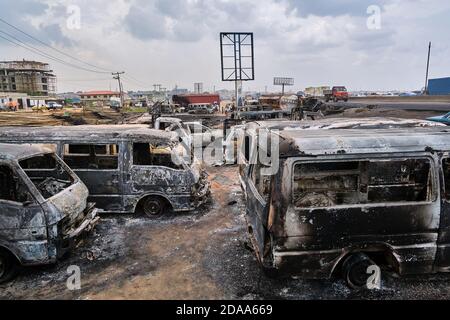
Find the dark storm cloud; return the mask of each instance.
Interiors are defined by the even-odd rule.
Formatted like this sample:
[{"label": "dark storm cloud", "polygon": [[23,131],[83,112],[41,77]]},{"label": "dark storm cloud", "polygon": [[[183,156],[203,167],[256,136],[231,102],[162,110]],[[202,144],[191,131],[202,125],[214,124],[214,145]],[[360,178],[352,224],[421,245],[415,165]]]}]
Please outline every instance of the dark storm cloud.
[{"label": "dark storm cloud", "polygon": [[[143,40],[151,40],[166,39],[186,42],[199,40],[206,26],[208,18],[204,10],[208,2],[201,2],[188,4],[185,0],[178,0],[164,1],[160,0],[154,1],[150,1],[138,0],[131,6],[128,14],[125,18],[125,24],[128,31],[136,38]],[[170,18],[170,23],[166,20]]]},{"label": "dark storm cloud", "polygon": [[[47,23],[40,25],[36,28],[30,24],[29,17],[30,17],[43,15],[49,8],[49,6],[37,0],[17,0],[13,1],[4,1],[0,2],[0,17],[9,23],[15,26],[29,34],[39,39],[54,43],[62,44],[66,46],[71,46],[73,43],[63,35],[60,25],[57,23]],[[30,42],[36,43],[29,38],[0,21],[0,30],[11,34],[27,43]],[[60,15],[66,14],[66,8],[63,6],[52,7],[52,11],[54,11]],[[5,39],[0,39],[0,43],[8,43]]]},{"label": "dark storm cloud", "polygon": [[132,5],[128,14],[125,18],[125,25],[128,31],[135,37],[142,40],[160,39],[165,37],[167,32],[164,17],[157,10],[152,2],[144,1],[138,1],[136,4]]}]

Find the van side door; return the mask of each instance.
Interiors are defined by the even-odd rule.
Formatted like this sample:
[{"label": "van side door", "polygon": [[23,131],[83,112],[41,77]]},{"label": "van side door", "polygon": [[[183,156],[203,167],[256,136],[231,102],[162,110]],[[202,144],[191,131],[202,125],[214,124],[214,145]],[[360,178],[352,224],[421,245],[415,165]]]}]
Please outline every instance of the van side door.
[{"label": "van side door", "polygon": [[109,212],[123,212],[123,194],[121,168],[120,164],[122,163],[123,153],[118,144],[97,144],[78,142],[69,143],[63,145],[63,158],[67,165],[75,172],[88,188],[90,196],[88,201],[95,202],[97,207]]},{"label": "van side door", "polygon": [[441,187],[440,191],[441,193],[441,205],[440,224],[438,238],[438,245],[435,265],[436,271],[443,272],[450,271],[450,156],[447,152],[441,159],[440,181]]},{"label": "van side door", "polygon": [[[147,195],[156,195],[161,196],[169,201],[175,211],[184,210],[189,210],[191,207],[191,187],[195,183],[193,175],[191,171],[186,169],[181,165],[175,164],[172,160],[171,148],[162,146],[154,146],[150,143],[142,142],[133,142],[130,147],[131,159],[127,162],[131,166],[128,170],[130,178],[126,181],[127,197],[131,197],[135,199],[140,199]],[[132,203],[130,200],[126,202]]]},{"label": "van side door", "polygon": [[259,163],[251,165],[249,169],[249,173],[246,185],[247,201],[246,211],[247,222],[249,225],[249,231],[255,242],[258,250],[258,256],[263,257],[266,234],[268,211],[270,195],[270,185],[272,176],[264,175],[263,172],[264,167]]},{"label": "van side door", "polygon": [[[14,166],[6,163],[0,163],[0,245],[4,246],[19,256],[22,262],[27,263],[42,262],[48,259],[48,253],[46,245],[38,245],[34,246],[33,241],[42,242],[47,242],[47,231],[45,214],[41,206],[31,192],[23,177],[19,174]],[[27,247],[18,244],[19,241],[23,243],[27,243]],[[33,245],[34,251],[29,247]]]}]

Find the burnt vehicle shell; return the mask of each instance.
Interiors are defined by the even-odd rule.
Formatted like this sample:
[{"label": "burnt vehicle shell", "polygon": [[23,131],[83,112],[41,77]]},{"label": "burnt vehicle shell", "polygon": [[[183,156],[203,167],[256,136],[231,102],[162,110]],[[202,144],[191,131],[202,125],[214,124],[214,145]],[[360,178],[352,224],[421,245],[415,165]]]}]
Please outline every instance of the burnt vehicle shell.
[{"label": "burnt vehicle shell", "polygon": [[[347,258],[357,253],[363,253],[380,263],[386,263],[400,275],[450,271],[450,191],[450,160],[450,131],[438,127],[432,128],[360,130],[350,129],[333,131],[323,130],[290,130],[276,133],[280,141],[280,160],[278,173],[266,178],[266,187],[260,187],[253,177],[259,164],[251,164],[246,175],[246,215],[248,230],[257,257],[264,269],[284,275],[298,275],[308,278],[329,278],[341,271]],[[312,168],[323,168],[319,172]],[[303,171],[296,168],[304,166]]]},{"label": "burnt vehicle shell", "polygon": [[[235,128],[237,128],[233,135],[228,137],[224,144],[227,148],[231,148],[234,139],[236,140],[237,148],[236,161],[239,165],[239,176],[242,189],[245,191],[246,185],[244,176],[248,174],[250,152],[252,147],[256,145],[258,141],[259,130],[270,131],[277,131],[316,130],[328,130],[359,129],[363,130],[384,129],[419,128],[446,128],[445,125],[434,122],[418,119],[405,119],[390,117],[373,117],[371,118],[362,118],[354,119],[328,118],[317,120],[302,120],[304,121],[279,119],[260,121],[254,121]],[[226,161],[231,162],[230,156]]]},{"label": "burnt vehicle shell", "polygon": [[[0,282],[7,281],[13,270],[11,263],[19,263],[26,266],[49,264],[54,263],[72,248],[73,248],[82,234],[91,230],[98,221],[97,212],[93,205],[87,202],[88,190],[78,177],[50,150],[43,148],[27,146],[0,144],[0,158],[2,189],[0,203],[1,210],[0,219],[0,253],[1,265],[10,270],[0,270]],[[30,179],[36,178],[21,167],[20,162],[44,155],[52,156],[60,167],[71,178],[71,183],[55,191],[55,194],[46,197]]]},{"label": "burnt vehicle shell", "polygon": [[[15,143],[52,144],[56,149],[57,154],[63,159],[89,188],[89,200],[96,203],[97,208],[107,212],[122,213],[134,213],[147,204],[151,215],[160,215],[167,209],[171,209],[176,212],[192,210],[206,202],[209,196],[209,184],[206,173],[201,167],[200,163],[194,158],[190,166],[179,157],[180,165],[174,165],[171,161],[171,154],[179,145],[179,138],[176,133],[150,129],[145,125],[104,125],[88,126],[58,127],[41,127],[24,130],[16,127],[0,127],[0,142]],[[169,147],[170,155],[159,150],[161,161],[157,163],[153,162],[154,154],[148,155],[139,166],[136,162],[140,153],[134,153],[139,145],[145,149],[145,145]],[[90,149],[85,156],[80,151],[70,152],[70,146],[84,147],[88,145]],[[101,155],[93,154],[92,150],[100,146],[112,147],[113,153],[103,150]],[[80,167],[79,159],[96,163],[83,164]],[[95,156],[95,160],[90,159]],[[150,211],[155,208],[155,212]]]}]

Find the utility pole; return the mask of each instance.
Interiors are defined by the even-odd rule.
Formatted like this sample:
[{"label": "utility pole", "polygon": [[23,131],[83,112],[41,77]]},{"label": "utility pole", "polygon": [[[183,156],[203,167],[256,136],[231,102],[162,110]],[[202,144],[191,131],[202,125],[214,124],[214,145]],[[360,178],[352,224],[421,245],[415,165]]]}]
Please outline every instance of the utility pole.
[{"label": "utility pole", "polygon": [[112,73],[114,79],[118,80],[120,94],[121,106],[123,109],[124,105],[123,89],[122,85],[120,75],[126,73],[124,72],[114,72],[116,73]]},{"label": "utility pole", "polygon": [[425,86],[424,93],[426,95],[428,95],[428,84],[429,70],[430,60],[431,48],[432,44],[433,43],[429,42],[428,55],[427,63],[426,74]]}]

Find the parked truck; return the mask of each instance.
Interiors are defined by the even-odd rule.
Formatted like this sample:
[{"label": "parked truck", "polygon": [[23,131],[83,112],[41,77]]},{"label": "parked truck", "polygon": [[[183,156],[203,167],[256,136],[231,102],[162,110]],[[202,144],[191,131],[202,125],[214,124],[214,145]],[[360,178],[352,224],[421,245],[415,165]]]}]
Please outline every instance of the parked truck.
[{"label": "parked truck", "polygon": [[335,86],[330,90],[325,90],[323,91],[326,102],[332,101],[336,102],[340,101],[344,101],[347,102],[348,100],[348,92],[345,86]]}]

